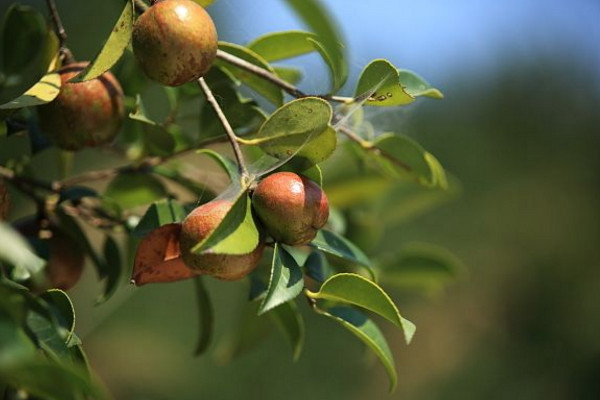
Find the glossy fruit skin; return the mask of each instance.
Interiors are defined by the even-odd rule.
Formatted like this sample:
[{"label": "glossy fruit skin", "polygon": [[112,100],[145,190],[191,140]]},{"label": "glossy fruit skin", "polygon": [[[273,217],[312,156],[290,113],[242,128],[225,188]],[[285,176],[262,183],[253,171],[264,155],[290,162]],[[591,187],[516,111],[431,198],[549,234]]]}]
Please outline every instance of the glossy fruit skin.
[{"label": "glossy fruit skin", "polygon": [[5,220],[9,212],[11,204],[10,197],[3,179],[0,176],[0,221]]},{"label": "glossy fruit skin", "polygon": [[252,204],[257,215],[267,231],[276,241],[290,245],[300,245],[308,243],[316,236],[317,231],[326,224],[329,214],[329,207],[327,198],[324,192],[316,183],[305,177],[291,172],[279,172],[271,175],[259,182],[252,196]]},{"label": "glossy fruit skin", "polygon": [[264,243],[262,237],[257,247],[251,253],[240,255],[218,254],[194,254],[190,251],[194,246],[208,235],[222,220],[232,206],[232,202],[227,200],[213,200],[194,209],[183,221],[180,236],[180,247],[183,260],[186,265],[202,274],[207,274],[223,280],[235,280],[240,279],[247,275],[258,265],[264,249]]},{"label": "glossy fruit skin", "polygon": [[87,61],[65,65],[58,71],[61,77],[62,86],[59,95],[52,102],[38,107],[39,120],[42,131],[59,147],[66,150],[78,150],[86,147],[94,147],[112,142],[121,127],[125,113],[122,88],[112,73],[106,72],[97,78],[82,83],[66,83],[88,65]]},{"label": "glossy fruit skin", "polygon": [[57,288],[65,291],[71,289],[80,280],[83,270],[85,258],[85,254],[78,246],[74,245],[73,240],[65,233],[55,226],[50,226],[51,237],[47,239],[39,239],[40,228],[39,223],[35,217],[27,217],[16,222],[14,227],[29,240],[41,240],[47,249],[49,254],[45,268],[46,281],[30,289],[36,292],[43,291],[52,288]]},{"label": "glossy fruit skin", "polygon": [[140,16],[135,23],[132,34],[132,43],[134,54],[141,68],[149,78],[167,86],[177,86],[196,80],[208,72],[216,56],[218,44],[216,28],[210,16],[199,4],[189,0],[163,0],[155,4]]}]

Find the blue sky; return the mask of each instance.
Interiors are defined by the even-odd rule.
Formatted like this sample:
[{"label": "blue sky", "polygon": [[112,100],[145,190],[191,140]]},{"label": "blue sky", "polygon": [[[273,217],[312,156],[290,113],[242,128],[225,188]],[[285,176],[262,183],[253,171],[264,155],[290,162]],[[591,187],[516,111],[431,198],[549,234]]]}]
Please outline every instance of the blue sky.
[{"label": "blue sky", "polygon": [[[339,23],[348,45],[352,76],[356,75],[372,58],[388,58],[399,67],[412,69],[433,81],[443,81],[461,71],[470,74],[493,72],[495,67],[524,57],[549,56],[559,58],[578,58],[600,68],[600,0],[508,0],[500,1],[478,0],[433,0],[421,1],[389,0],[323,0]],[[284,0],[217,0],[209,11],[232,17],[221,39],[241,43],[266,32],[302,28],[301,24],[286,7]],[[308,71],[319,67],[314,59],[302,60]],[[310,73],[306,80],[311,84]]]}]

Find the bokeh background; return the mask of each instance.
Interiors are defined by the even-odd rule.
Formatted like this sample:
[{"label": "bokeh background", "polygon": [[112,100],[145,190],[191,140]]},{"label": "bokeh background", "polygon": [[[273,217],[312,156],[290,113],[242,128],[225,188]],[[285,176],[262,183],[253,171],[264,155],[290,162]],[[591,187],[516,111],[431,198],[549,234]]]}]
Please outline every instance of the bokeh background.
[{"label": "bokeh background", "polygon": [[[402,313],[419,327],[413,343],[406,348],[398,331],[382,325],[397,359],[400,388],[388,398],[385,372],[353,336],[307,311],[307,337],[303,356],[294,364],[284,339],[272,334],[257,348],[224,366],[217,347],[204,358],[192,358],[197,326],[192,286],[189,282],[136,289],[124,286],[105,306],[92,307],[97,288],[91,271],[73,292],[78,309],[77,328],[94,369],[118,399],[420,399],[600,399],[600,91],[600,3],[595,0],[523,0],[487,1],[323,0],[346,38],[353,82],[370,59],[387,58],[400,67],[416,71],[446,94],[444,101],[422,100],[400,110],[375,111],[367,114],[378,132],[393,130],[410,135],[439,158],[448,171],[462,182],[460,195],[434,209],[411,218],[367,246],[384,251],[407,241],[424,241],[449,248],[466,266],[457,279],[437,294],[407,295],[395,289]],[[218,25],[221,39],[242,44],[266,32],[304,28],[281,0],[218,0],[208,9]],[[119,1],[58,1],[73,49],[80,59],[93,57],[119,12]],[[217,340],[228,333],[245,300],[245,283],[210,282],[209,289],[217,306]],[[319,57],[307,56],[294,60],[307,74],[301,86],[309,92],[322,92],[328,83]],[[26,2],[43,8],[43,1]]]}]

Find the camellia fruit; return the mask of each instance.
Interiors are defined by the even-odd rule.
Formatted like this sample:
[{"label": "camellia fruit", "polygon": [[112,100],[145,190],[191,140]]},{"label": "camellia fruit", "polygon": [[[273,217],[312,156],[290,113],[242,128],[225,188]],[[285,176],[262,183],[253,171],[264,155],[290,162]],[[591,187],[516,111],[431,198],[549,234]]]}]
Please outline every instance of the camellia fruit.
[{"label": "camellia fruit", "polygon": [[33,217],[28,217],[15,222],[14,228],[31,241],[38,241],[48,252],[47,262],[44,269],[46,281],[33,288],[36,291],[41,291],[52,288],[57,288],[65,291],[71,289],[80,280],[83,270],[85,258],[85,254],[78,246],[74,244],[72,238],[58,227],[51,224],[48,230],[51,236],[48,238],[40,238],[39,235],[41,229],[37,218]]},{"label": "camellia fruit", "polygon": [[199,254],[194,254],[191,250],[218,226],[232,206],[232,202],[227,200],[213,200],[194,209],[183,221],[180,236],[180,248],[183,260],[186,265],[201,274],[206,274],[224,280],[234,280],[242,278],[251,272],[259,262],[264,249],[264,243],[261,239],[258,245],[251,253],[239,255],[207,253]]},{"label": "camellia fruit", "polygon": [[278,172],[267,177],[259,182],[252,196],[252,204],[256,213],[268,232],[276,241],[290,245],[300,245],[308,243],[316,236],[318,230],[326,224],[329,214],[329,207],[327,198],[324,192],[316,183],[305,177],[291,172]]},{"label": "camellia fruit", "polygon": [[78,150],[84,147],[93,147],[109,143],[115,138],[122,124],[124,113],[123,92],[120,85],[112,73],[106,72],[97,78],[88,81],[77,83],[68,83],[69,80],[78,74],[87,66],[89,62],[80,62],[63,66],[58,72],[60,75],[62,84],[59,94],[52,102],[38,107],[39,120],[42,131],[59,147],[66,150]]},{"label": "camellia fruit", "polygon": [[190,0],[164,0],[156,3],[141,15],[135,23],[132,34],[132,43],[134,54],[141,68],[148,77],[164,85],[171,86],[178,86],[197,79],[204,75],[210,68],[216,56],[218,44],[216,28],[210,16],[201,6]]}]

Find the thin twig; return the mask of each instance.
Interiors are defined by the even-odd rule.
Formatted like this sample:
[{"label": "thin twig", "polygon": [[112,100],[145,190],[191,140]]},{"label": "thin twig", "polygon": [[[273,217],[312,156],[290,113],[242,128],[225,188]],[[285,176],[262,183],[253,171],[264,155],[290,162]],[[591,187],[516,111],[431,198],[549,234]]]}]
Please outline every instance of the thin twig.
[{"label": "thin twig", "polygon": [[[263,68],[250,63],[240,58],[218,49],[217,57],[233,65],[243,69],[276,85],[294,97],[301,98],[310,96],[299,90],[296,86],[281,79],[269,71]],[[362,138],[348,127],[341,125],[336,128],[351,140],[355,142],[366,151],[372,152],[382,156],[407,171],[412,171],[411,167],[399,160],[378,148],[372,143]],[[328,95],[317,95],[313,97],[318,97],[327,100],[349,104],[355,102],[357,99],[347,97]],[[251,141],[238,138],[238,141],[243,144],[255,144],[255,142]],[[339,114],[334,114],[333,119],[334,121],[339,119]]]},{"label": "thin twig", "polygon": [[295,86],[287,82],[271,72],[265,69],[248,62],[247,61],[221,50],[217,50],[217,57],[228,63],[245,70],[270,82],[278,86],[295,98],[307,97],[307,94],[304,93]]},{"label": "thin twig", "polygon": [[243,154],[239,145],[237,136],[230,125],[228,120],[214,96],[210,88],[202,76],[198,81],[199,85],[204,93],[208,102],[212,107],[216,113],[226,133],[234,152],[237,161],[240,174],[245,178],[248,174]]},{"label": "thin twig", "polygon": [[59,46],[64,48],[67,38],[67,34],[64,28],[54,0],[46,0],[47,6],[49,10],[52,19],[55,27],[56,33],[59,39]]}]

